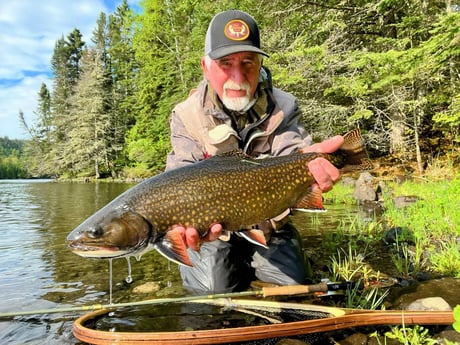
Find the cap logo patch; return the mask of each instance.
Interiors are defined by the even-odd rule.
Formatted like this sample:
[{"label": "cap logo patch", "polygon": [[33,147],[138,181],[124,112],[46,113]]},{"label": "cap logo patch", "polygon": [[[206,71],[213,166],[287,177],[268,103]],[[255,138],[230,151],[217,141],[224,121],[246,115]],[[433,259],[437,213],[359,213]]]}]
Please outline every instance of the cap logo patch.
[{"label": "cap logo patch", "polygon": [[229,22],[225,25],[224,32],[226,37],[231,40],[240,41],[247,39],[250,33],[249,27],[248,26],[244,21],[237,19]]}]

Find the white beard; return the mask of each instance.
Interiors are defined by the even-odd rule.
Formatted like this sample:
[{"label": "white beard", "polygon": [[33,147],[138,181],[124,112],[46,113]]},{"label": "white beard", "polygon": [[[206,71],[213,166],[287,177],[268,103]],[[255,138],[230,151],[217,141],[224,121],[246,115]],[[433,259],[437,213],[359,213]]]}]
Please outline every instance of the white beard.
[{"label": "white beard", "polygon": [[[247,105],[251,102],[251,98],[249,93],[250,91],[250,87],[249,83],[245,82],[241,84],[236,83],[229,79],[223,86],[223,97],[222,102],[228,110],[239,111],[243,111]],[[225,94],[227,89],[238,90],[246,90],[246,95],[242,97],[229,97]]]}]

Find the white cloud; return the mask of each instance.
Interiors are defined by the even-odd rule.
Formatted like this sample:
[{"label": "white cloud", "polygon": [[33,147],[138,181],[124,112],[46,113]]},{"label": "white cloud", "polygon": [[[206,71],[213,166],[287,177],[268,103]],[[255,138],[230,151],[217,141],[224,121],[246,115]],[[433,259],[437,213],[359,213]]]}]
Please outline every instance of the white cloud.
[{"label": "white cloud", "polygon": [[33,113],[37,106],[38,93],[43,82],[49,85],[48,75],[42,74],[32,77],[24,77],[18,82],[14,83],[11,85],[0,85],[0,121],[1,125],[0,130],[0,137],[7,136],[10,138],[27,138],[27,134],[24,129],[20,126],[19,116],[18,115],[20,110],[23,111],[29,125],[33,123],[34,119]]},{"label": "white cloud", "polygon": [[37,106],[37,95],[43,81],[51,88],[49,77],[50,61],[56,41],[61,37],[66,36],[76,28],[80,30],[83,35],[83,41],[89,42],[99,16],[101,12],[112,13],[114,8],[120,4],[122,0],[78,0],[74,1],[52,0],[39,1],[33,0],[0,1],[0,137],[7,136],[11,138],[27,138],[26,133],[21,128],[18,119],[19,109],[23,111],[29,123],[33,121],[33,114]]}]

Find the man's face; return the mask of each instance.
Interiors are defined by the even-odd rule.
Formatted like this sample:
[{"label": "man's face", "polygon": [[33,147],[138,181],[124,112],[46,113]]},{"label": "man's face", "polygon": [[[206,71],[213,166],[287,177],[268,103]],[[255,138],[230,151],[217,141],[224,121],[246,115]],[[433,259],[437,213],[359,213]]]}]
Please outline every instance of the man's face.
[{"label": "man's face", "polygon": [[261,64],[258,54],[251,52],[236,53],[214,60],[209,59],[207,65],[204,58],[202,60],[202,66],[204,75],[223,103],[229,110],[241,111],[253,98],[258,84]]}]

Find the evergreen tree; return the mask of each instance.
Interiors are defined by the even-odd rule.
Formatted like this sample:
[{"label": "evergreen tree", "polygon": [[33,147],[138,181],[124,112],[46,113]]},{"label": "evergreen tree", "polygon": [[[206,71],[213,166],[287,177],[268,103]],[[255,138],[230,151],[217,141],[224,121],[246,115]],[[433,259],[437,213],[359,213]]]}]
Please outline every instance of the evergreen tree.
[{"label": "evergreen tree", "polygon": [[[262,36],[268,37],[266,51],[274,52],[266,62],[273,71],[275,84],[297,95],[304,111],[307,129],[323,138],[359,125],[365,134],[367,144],[377,151],[384,153],[392,152],[418,161],[422,165],[421,150],[423,146],[423,138],[430,135],[433,111],[427,100],[431,98],[441,99],[437,91],[448,64],[455,67],[454,48],[449,63],[444,62],[436,67],[432,62],[438,60],[425,49],[439,21],[446,13],[446,2],[413,0],[404,2],[391,1],[328,1],[322,2],[300,1],[287,1],[265,4],[252,12],[261,17]],[[458,32],[457,25],[451,20],[451,34]],[[451,69],[450,75],[455,75],[455,69]]]},{"label": "evergreen tree", "polygon": [[50,160],[51,166],[53,166],[57,175],[59,175],[72,168],[73,162],[67,157],[63,155],[68,138],[67,134],[73,129],[73,124],[71,120],[70,111],[69,99],[72,95],[73,89],[79,77],[80,71],[80,61],[84,45],[80,31],[75,28],[67,37],[67,39],[61,38],[56,43],[51,62],[52,71],[54,76],[53,83],[53,92],[51,100],[52,111],[53,137],[52,141],[53,145]]},{"label": "evergreen tree", "polygon": [[136,124],[129,132],[127,148],[130,159],[139,164],[143,164],[153,171],[158,171],[164,168],[166,154],[170,150],[169,135],[169,117],[174,105],[183,100],[202,78],[200,59],[203,54],[205,32],[207,24],[220,4],[198,1],[149,0],[142,3],[144,11],[137,18],[137,25],[133,40],[133,44],[136,54],[136,59],[139,65],[139,71],[136,82],[137,87],[135,97],[137,106],[136,113]]},{"label": "evergreen tree", "polygon": [[48,176],[52,175],[54,170],[49,163],[49,157],[52,147],[52,139],[53,129],[51,109],[51,95],[45,83],[42,83],[40,90],[38,93],[38,101],[37,108],[34,112],[36,119],[35,123],[32,125],[27,124],[21,111],[20,120],[23,126],[30,135],[30,139],[25,146],[25,156],[27,160],[29,172],[34,176]]},{"label": "evergreen tree", "polygon": [[133,26],[133,19],[134,15],[132,11],[129,7],[126,0],[124,0],[120,6],[118,6],[114,14],[109,16],[108,31],[108,49],[110,60],[112,89],[111,92],[111,115],[113,124],[112,133],[115,165],[120,168],[128,164],[128,160],[123,154],[127,133],[134,123],[134,114],[137,108],[135,99],[133,95],[136,88],[136,74],[138,67],[134,55],[134,51],[132,46]]},{"label": "evergreen tree", "polygon": [[94,48],[89,48],[85,50],[82,60],[82,68],[80,77],[75,87],[74,92],[70,99],[70,112],[73,125],[68,134],[68,140],[65,147],[65,155],[69,160],[73,162],[71,170],[74,176],[83,173],[93,175],[97,178],[111,169],[110,162],[110,143],[109,143],[111,123],[110,114],[106,111],[107,107],[107,94],[105,86],[107,82],[107,78],[103,65],[103,59],[98,55],[98,51]]}]

